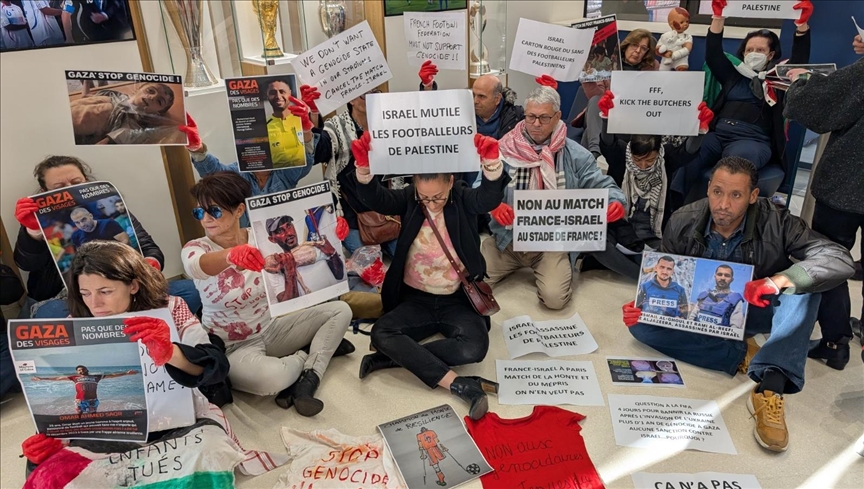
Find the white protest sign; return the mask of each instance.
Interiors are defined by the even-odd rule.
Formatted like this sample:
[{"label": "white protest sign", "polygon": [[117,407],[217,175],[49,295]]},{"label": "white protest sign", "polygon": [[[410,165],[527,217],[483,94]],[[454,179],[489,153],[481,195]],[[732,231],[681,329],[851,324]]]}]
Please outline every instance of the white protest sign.
[{"label": "white protest sign", "polygon": [[409,66],[420,67],[425,60],[431,60],[439,69],[466,70],[466,29],[465,12],[459,11],[451,12],[405,12],[403,16]]},{"label": "white protest sign", "polygon": [[306,51],[291,61],[291,65],[303,84],[318,87],[321,96],[316,103],[321,114],[326,114],[335,110],[346,103],[391,79],[392,73],[367,21],[363,22]]},{"label": "white protest sign", "polygon": [[501,326],[509,354],[511,359],[531,353],[539,352],[554,357],[586,354],[597,350],[598,344],[577,312],[571,318],[560,320],[534,321],[528,316],[518,316],[504,321]]},{"label": "white protest sign", "polygon": [[704,72],[612,71],[611,90],[614,95],[614,107],[609,111],[608,130],[609,134],[643,134],[688,136],[697,135],[699,130],[698,108],[703,96]]},{"label": "white protest sign", "polygon": [[499,384],[498,400],[500,404],[521,405],[558,405],[565,404],[587,406],[600,406],[605,405],[592,361],[524,361],[496,360],[497,377]]},{"label": "white protest sign", "polygon": [[373,175],[390,174],[447,173],[470,172],[480,170],[480,159],[474,144],[476,125],[472,94],[469,89],[371,94],[366,97],[368,126],[371,137],[370,170]]},{"label": "white protest sign", "polygon": [[510,69],[536,76],[547,74],[559,81],[576,81],[586,62],[596,29],[577,29],[521,18],[517,30],[511,56]]},{"label": "white protest sign", "polygon": [[710,472],[704,472],[692,474],[674,473],[656,473],[638,472],[631,475],[635,489],[656,489],[677,488],[704,489],[762,489],[754,475]]},{"label": "white protest sign", "polygon": [[513,250],[519,252],[559,252],[582,251],[603,251],[606,245],[608,189],[573,189],[571,190],[518,190],[514,192],[514,201]]},{"label": "white protest sign", "polygon": [[857,23],[853,15],[852,19],[858,32],[858,35],[862,38],[860,39],[864,40],[864,29],[861,28]]},{"label": "white protest sign", "polygon": [[617,395],[609,394],[608,398],[616,443],[621,446],[670,451],[690,449],[707,452],[737,454],[717,403],[712,400],[705,400],[637,395]]},{"label": "white protest sign", "polygon": [[[796,19],[800,18],[801,11],[791,8],[801,0],[728,0],[727,6],[723,9],[723,16],[733,18],[792,19]],[[700,2],[699,14],[708,15],[713,15],[712,2],[707,0]]]}]

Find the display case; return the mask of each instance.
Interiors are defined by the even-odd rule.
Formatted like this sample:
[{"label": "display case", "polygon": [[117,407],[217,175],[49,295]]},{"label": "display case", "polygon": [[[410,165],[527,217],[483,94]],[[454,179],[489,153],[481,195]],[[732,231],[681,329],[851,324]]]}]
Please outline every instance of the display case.
[{"label": "display case", "polygon": [[[355,26],[366,19],[365,12],[365,2],[362,0],[318,0],[317,14],[316,17],[318,21],[313,25],[308,26],[310,45],[315,45],[327,38],[329,38]],[[313,31],[320,30],[320,35],[313,35]],[[319,42],[311,42],[314,37]]]},{"label": "display case", "polygon": [[[239,45],[242,63],[264,67],[263,72],[259,70],[247,70],[244,66],[244,73],[249,75],[271,73],[269,67],[289,64],[291,60],[307,49],[306,20],[303,1],[257,0],[228,1],[234,18],[234,25]],[[253,73],[246,73],[246,71],[258,71]]]},{"label": "display case", "polygon": [[492,74],[500,77],[504,76],[507,65],[506,55],[507,39],[507,2],[503,0],[468,0],[469,47],[469,77],[475,79],[485,74]]}]

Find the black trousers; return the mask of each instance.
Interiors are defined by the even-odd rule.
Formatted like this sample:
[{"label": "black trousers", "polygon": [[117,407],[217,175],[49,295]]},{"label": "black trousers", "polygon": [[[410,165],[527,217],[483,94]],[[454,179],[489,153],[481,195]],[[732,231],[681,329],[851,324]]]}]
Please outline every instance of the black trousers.
[{"label": "black trousers", "polygon": [[[841,285],[823,293],[818,315],[823,337],[828,341],[836,341],[845,336],[852,337],[853,335],[849,321],[851,314],[851,301],[848,283],[844,281]],[[851,250],[855,244],[857,230],[864,227],[864,215],[837,210],[821,203],[817,200],[815,204],[812,226],[813,230],[818,232],[835,242]],[[864,242],[862,242],[861,251],[864,256]],[[864,307],[860,316],[864,320]]]},{"label": "black trousers", "polygon": [[[489,346],[489,333],[486,319],[475,311],[462,290],[446,296],[431,294],[411,288],[403,284],[402,302],[394,309],[378,319],[371,331],[371,342],[378,351],[388,356],[396,363],[410,371],[428,386],[434,388],[449,371],[450,367],[483,361]],[[441,333],[446,338],[422,344],[418,342],[437,333]]]}]

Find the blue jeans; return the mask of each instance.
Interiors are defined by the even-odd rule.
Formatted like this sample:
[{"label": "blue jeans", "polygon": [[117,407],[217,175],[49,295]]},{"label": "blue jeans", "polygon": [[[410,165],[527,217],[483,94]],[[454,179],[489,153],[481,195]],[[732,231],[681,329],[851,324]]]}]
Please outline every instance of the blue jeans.
[{"label": "blue jeans", "polygon": [[[347,249],[349,256],[355,252],[358,249],[364,246],[361,240],[359,230],[355,229],[350,229],[347,237],[342,242],[343,246]],[[395,239],[380,245],[383,252],[392,258],[395,254],[397,240]]]},{"label": "blue jeans", "polygon": [[[748,376],[756,382],[760,382],[766,369],[773,368],[783,373],[789,380],[784,388],[784,393],[790,394],[798,392],[803,388],[805,364],[809,347],[809,339],[815,323],[821,297],[821,294],[779,295],[779,305],[770,305],[765,308],[749,306],[744,335],[749,336],[759,333],[770,333],[770,337],[750,362]],[[722,371],[734,376],[739,365],[745,357],[747,348],[745,342],[639,323],[627,329],[637,340],[673,358],[707,369]]]},{"label": "blue jeans", "polygon": [[[182,298],[187,304],[190,310],[194,313],[201,309],[202,304],[198,290],[195,288],[193,280],[183,280],[169,281],[168,291],[170,295]],[[65,300],[53,299],[46,302],[39,307],[33,317],[45,319],[48,318],[64,318],[69,316],[69,311],[68,306]]]}]

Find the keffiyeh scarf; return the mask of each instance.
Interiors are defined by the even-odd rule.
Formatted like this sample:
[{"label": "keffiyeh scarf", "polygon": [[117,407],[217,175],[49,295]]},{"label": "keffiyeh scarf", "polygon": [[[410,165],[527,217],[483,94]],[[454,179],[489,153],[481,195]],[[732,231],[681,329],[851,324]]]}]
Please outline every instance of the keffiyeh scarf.
[{"label": "keffiyeh scarf", "polygon": [[351,143],[358,137],[355,123],[349,111],[345,111],[325,121],[324,130],[329,133],[331,141],[331,160],[325,165],[324,176],[330,183],[331,191],[335,196],[337,217],[343,215],[340,200],[340,188],[337,177],[341,171],[346,168],[352,155],[351,150]]},{"label": "keffiyeh scarf", "polygon": [[644,170],[638,167],[633,161],[630,143],[627,143],[625,158],[626,170],[623,181],[622,189],[627,199],[628,204],[627,217],[632,217],[640,198],[646,200],[645,209],[638,209],[649,213],[652,230],[657,238],[662,238],[662,222],[665,209],[665,203],[667,188],[667,179],[665,171],[665,150],[661,144],[657,159],[652,166]]}]

